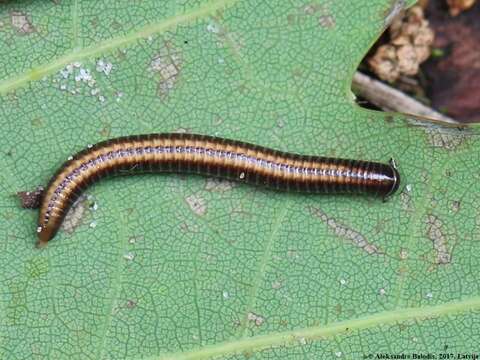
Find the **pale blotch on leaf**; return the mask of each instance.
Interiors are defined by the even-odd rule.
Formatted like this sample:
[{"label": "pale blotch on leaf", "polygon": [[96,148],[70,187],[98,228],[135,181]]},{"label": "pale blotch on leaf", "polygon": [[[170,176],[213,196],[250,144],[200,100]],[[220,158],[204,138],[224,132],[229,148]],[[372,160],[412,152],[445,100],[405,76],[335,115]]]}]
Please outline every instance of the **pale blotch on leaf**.
[{"label": "pale blotch on leaf", "polygon": [[[210,23],[207,27],[207,31],[210,32],[216,36],[217,46],[227,48],[229,48],[236,57],[240,58],[242,57],[241,52],[245,46],[245,42],[240,36],[238,32],[228,31],[230,30],[218,22],[216,23]],[[224,58],[218,63],[224,63]],[[214,21],[219,19],[211,19]]]},{"label": "pale blotch on leaf", "polygon": [[209,191],[218,192],[223,192],[231,190],[234,186],[234,183],[228,180],[219,179],[213,178],[206,178],[205,190]]},{"label": "pale blotch on leaf", "polygon": [[405,120],[409,126],[417,127],[423,129],[427,135],[428,141],[433,148],[442,148],[448,150],[454,150],[462,144],[474,134],[470,130],[463,128],[459,128],[447,126],[444,126],[440,124],[426,122],[412,117],[406,117]]},{"label": "pale blotch on leaf", "polygon": [[133,300],[128,300],[126,304],[126,307],[130,309],[135,308],[137,306],[137,302]]},{"label": "pale blotch on leaf", "polygon": [[75,203],[72,207],[68,212],[61,226],[64,231],[70,234],[80,225],[82,224],[84,219],[87,212],[87,199],[85,196],[81,196]]},{"label": "pale blotch on leaf", "polygon": [[309,21],[317,21],[318,25],[324,28],[331,28],[335,26],[335,20],[331,13],[326,6],[323,5],[316,2],[311,2],[301,7],[294,13],[288,15],[287,20],[289,25],[301,25]]},{"label": "pale blotch on leaf", "polygon": [[249,322],[253,322],[256,326],[260,326],[264,323],[265,319],[263,316],[256,314],[252,312],[249,312],[247,315],[247,319]]},{"label": "pale blotch on leaf", "polygon": [[17,30],[20,34],[29,34],[35,32],[35,29],[28,17],[25,13],[17,11],[13,11],[10,15],[12,27]]},{"label": "pale blotch on leaf", "polygon": [[309,3],[303,6],[303,13],[306,15],[314,15],[318,12],[323,10],[324,8],[323,6],[314,2],[310,3]]},{"label": "pale blotch on leaf", "polygon": [[287,257],[292,259],[296,259],[300,258],[300,257],[297,250],[295,249],[288,249],[287,253]]},{"label": "pale blotch on leaf", "polygon": [[403,210],[407,212],[412,212],[415,210],[411,194],[411,185],[407,185],[404,190],[400,193],[400,202]]},{"label": "pale blotch on leaf", "polygon": [[203,216],[206,212],[207,208],[205,199],[202,198],[196,195],[191,195],[186,198],[186,201],[192,211],[196,214],[200,216]]},{"label": "pale blotch on leaf", "polygon": [[282,287],[282,283],[280,281],[276,281],[272,283],[272,288],[276,290],[281,288]]},{"label": "pale blotch on leaf", "polygon": [[321,15],[318,20],[320,26],[324,27],[325,28],[332,28],[335,26],[335,22],[334,18],[330,15]]},{"label": "pale blotch on leaf", "polygon": [[448,250],[447,245],[447,240],[445,235],[442,229],[443,225],[442,221],[437,217],[433,215],[429,215],[426,220],[427,230],[427,237],[432,241],[434,250],[436,253],[436,260],[437,264],[448,264],[451,260],[451,256]]},{"label": "pale blotch on leaf", "polygon": [[150,63],[150,70],[155,73],[159,74],[160,78],[157,90],[160,97],[164,99],[174,87],[180,74],[181,63],[182,63],[180,54],[172,49],[170,44],[166,43],[155,56]]},{"label": "pale blotch on leaf", "polygon": [[443,148],[449,150],[454,150],[459,146],[465,141],[466,137],[465,135],[461,133],[461,130],[453,129],[432,129],[426,132],[429,134],[429,141],[432,146],[438,148]]},{"label": "pale blotch on leaf", "polygon": [[333,230],[336,235],[341,237],[347,240],[356,246],[360,248],[369,254],[382,254],[382,252],[373,244],[367,241],[367,239],[360,233],[344,225],[332,218],[331,218],[319,208],[309,207],[309,210],[312,215],[322,220],[327,226]]}]

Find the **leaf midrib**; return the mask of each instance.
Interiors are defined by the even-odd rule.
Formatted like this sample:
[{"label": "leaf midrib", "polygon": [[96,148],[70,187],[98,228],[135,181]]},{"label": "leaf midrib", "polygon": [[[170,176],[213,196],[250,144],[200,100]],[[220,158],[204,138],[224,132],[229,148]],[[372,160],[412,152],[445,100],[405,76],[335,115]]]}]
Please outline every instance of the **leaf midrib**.
[{"label": "leaf midrib", "polygon": [[186,360],[199,360],[241,352],[248,351],[256,351],[274,346],[285,345],[290,346],[301,343],[299,341],[329,338],[342,333],[349,333],[375,327],[381,325],[389,325],[398,322],[413,320],[420,322],[435,317],[439,317],[452,315],[480,309],[480,295],[455,302],[446,303],[438,305],[410,308],[405,308],[382,312],[376,314],[349,320],[331,323],[323,326],[316,326],[300,329],[251,337],[235,340],[201,348],[187,352],[174,353],[161,356],[155,356],[142,359],[145,360],[165,360],[169,359]]}]

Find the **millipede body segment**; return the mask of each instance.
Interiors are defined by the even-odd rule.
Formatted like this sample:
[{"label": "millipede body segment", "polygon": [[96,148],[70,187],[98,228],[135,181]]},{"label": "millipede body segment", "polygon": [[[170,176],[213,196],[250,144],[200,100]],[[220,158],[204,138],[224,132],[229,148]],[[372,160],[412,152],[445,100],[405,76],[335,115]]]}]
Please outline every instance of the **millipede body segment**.
[{"label": "millipede body segment", "polygon": [[69,158],[52,178],[44,191],[40,207],[37,231],[40,245],[45,244],[55,236],[67,212],[86,187],[98,180],[109,175],[124,173],[171,172],[199,174],[234,180],[278,190],[313,193],[365,193],[385,198],[393,193],[399,188],[400,176],[393,163],[386,164],[365,161],[301,155],[283,152],[247,143],[210,136],[191,134],[163,133],[121,137],[101,142],[84,150]]}]

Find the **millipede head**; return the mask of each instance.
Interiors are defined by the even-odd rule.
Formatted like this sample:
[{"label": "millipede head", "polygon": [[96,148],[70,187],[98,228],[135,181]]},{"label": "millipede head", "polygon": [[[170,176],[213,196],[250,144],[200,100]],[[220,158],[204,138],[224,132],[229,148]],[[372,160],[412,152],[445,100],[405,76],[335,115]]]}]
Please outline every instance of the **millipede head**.
[{"label": "millipede head", "polygon": [[389,164],[392,171],[392,175],[393,181],[390,191],[384,196],[384,199],[386,199],[397,191],[399,187],[401,179],[397,167],[395,160],[392,157],[389,161]]}]

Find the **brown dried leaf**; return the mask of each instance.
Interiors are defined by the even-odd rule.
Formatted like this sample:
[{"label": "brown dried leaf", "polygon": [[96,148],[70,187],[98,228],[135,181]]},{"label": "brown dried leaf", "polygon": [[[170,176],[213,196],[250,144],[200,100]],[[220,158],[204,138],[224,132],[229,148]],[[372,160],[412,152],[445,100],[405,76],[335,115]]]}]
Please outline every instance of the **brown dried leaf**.
[{"label": "brown dried leaf", "polygon": [[425,20],[423,10],[421,6],[415,6],[410,9],[394,20],[389,30],[390,38],[390,44],[380,46],[375,54],[368,61],[371,68],[380,78],[386,81],[393,82],[403,75],[407,75],[411,76],[417,74],[420,64],[430,56],[431,51],[430,47],[434,39],[434,34],[427,20]]}]

